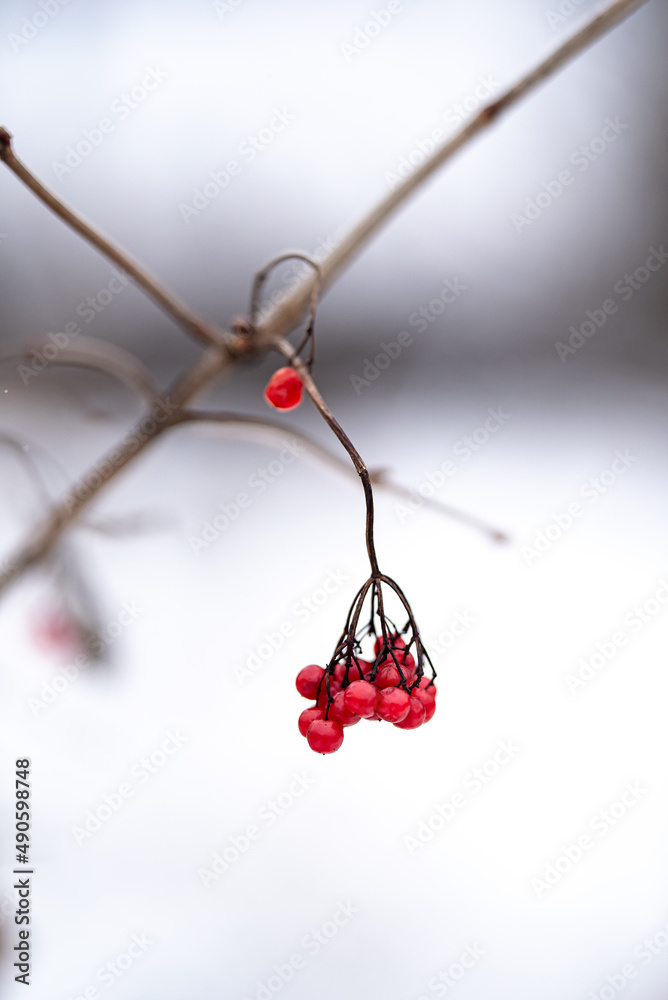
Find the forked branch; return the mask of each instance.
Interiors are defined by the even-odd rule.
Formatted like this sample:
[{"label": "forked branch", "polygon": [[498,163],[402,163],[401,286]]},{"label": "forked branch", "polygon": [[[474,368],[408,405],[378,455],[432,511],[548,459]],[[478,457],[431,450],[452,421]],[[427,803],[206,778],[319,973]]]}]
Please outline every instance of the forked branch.
[{"label": "forked branch", "polygon": [[[198,392],[209,385],[235,360],[275,348],[294,363],[295,352],[285,337],[300,324],[313,299],[315,279],[309,275],[258,322],[251,337],[228,334],[196,315],[123,251],[65,205],[36,178],[14,154],[9,132],[0,128],[0,157],[46,206],[108,258],[132,276],[139,287],[196,339],[209,347],[202,357],[179,378],[169,393],[155,401],[169,416],[149,432],[140,431],[151,415],[151,411],[112,453],[92,468],[49,513],[8,564],[8,568],[0,577],[0,591],[24,571],[44,557],[83,509],[166,428],[177,422],[183,409]],[[386,222],[434,172],[502,114],[648,0],[614,0],[496,100],[486,107],[378,204],[319,266],[319,290],[325,291]],[[373,541],[373,500],[367,467],[322,399],[303,363],[299,370],[309,395],[352,459],[363,485],[367,506],[367,545],[373,578],[379,574]]]}]

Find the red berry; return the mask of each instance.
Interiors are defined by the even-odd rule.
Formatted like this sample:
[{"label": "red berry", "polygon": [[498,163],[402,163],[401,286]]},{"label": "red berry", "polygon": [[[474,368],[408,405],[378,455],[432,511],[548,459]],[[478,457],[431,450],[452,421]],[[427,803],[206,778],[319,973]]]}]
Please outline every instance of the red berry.
[{"label": "red berry", "polygon": [[334,697],[329,713],[328,717],[339,723],[343,727],[354,725],[360,721],[360,716],[356,713],[348,709],[345,700],[345,693],[342,689]]},{"label": "red berry", "polygon": [[374,681],[376,687],[380,690],[391,687],[396,687],[400,682],[400,678],[398,672],[394,666],[386,665],[379,670]]},{"label": "red berry", "polygon": [[420,691],[420,696],[424,695],[423,702],[425,697],[431,701],[436,701],[436,685],[432,683],[429,677],[425,676],[420,678],[420,682],[413,693],[416,694]]},{"label": "red berry", "polygon": [[394,723],[401,722],[408,714],[411,703],[411,697],[406,691],[393,687],[382,689],[378,696],[376,706],[376,711],[380,718],[386,721]]},{"label": "red berry", "polygon": [[425,713],[424,723],[428,722],[432,718],[435,713],[436,709],[436,704],[435,700],[427,703],[422,699],[421,699],[424,706],[426,714]]},{"label": "red berry", "polygon": [[268,403],[279,410],[287,410],[295,408],[302,401],[303,385],[298,373],[292,367],[284,367],[277,370],[272,376],[265,390],[264,395]]},{"label": "red berry", "polygon": [[316,719],[322,719],[324,716],[324,709],[314,706],[301,711],[298,721],[299,732],[305,737],[312,722]]},{"label": "red berry", "polygon": [[[380,689],[392,687],[402,686],[402,680],[398,668],[393,664],[387,664],[379,670],[375,680],[376,686]],[[406,684],[411,684],[414,678],[413,673],[402,666],[403,677]]]},{"label": "red berry", "polygon": [[415,697],[411,697],[408,712],[403,719],[395,724],[397,728],[406,729],[413,729],[418,727],[425,722],[426,712],[425,706],[419,698]]},{"label": "red berry", "polygon": [[344,735],[342,726],[334,720],[315,719],[311,724],[307,732],[307,740],[311,748],[318,753],[326,754],[335,752],[342,744]]},{"label": "red berry", "polygon": [[363,677],[367,680],[373,668],[373,664],[369,661],[361,659],[358,659],[357,662],[362,671]]},{"label": "red berry", "polygon": [[345,705],[348,710],[363,718],[371,718],[375,713],[375,707],[378,691],[374,685],[365,680],[358,680],[351,683],[345,691]]},{"label": "red berry", "polygon": [[302,696],[311,700],[315,700],[317,695],[319,684],[325,672],[323,668],[314,664],[303,667],[298,674],[296,680],[296,686],[298,691]]}]

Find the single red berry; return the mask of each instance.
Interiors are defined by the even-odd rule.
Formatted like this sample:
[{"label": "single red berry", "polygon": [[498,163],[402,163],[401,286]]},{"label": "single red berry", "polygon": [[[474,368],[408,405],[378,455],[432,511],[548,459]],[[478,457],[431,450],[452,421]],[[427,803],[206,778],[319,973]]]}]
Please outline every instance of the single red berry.
[{"label": "single red berry", "polygon": [[419,698],[415,697],[411,697],[408,711],[404,718],[395,724],[397,728],[406,729],[413,729],[418,727],[425,722],[426,712],[425,706]]},{"label": "single red berry", "polygon": [[349,711],[353,712],[363,718],[371,718],[375,713],[375,708],[378,692],[374,685],[365,680],[358,680],[351,683],[345,691],[345,704]]},{"label": "single red berry", "polygon": [[315,664],[311,664],[303,668],[299,672],[296,679],[296,686],[299,693],[304,697],[310,700],[315,700],[318,692],[318,687],[325,672],[323,668]]},{"label": "single red berry", "polygon": [[319,753],[326,754],[335,752],[342,744],[344,735],[342,726],[337,722],[332,720],[316,719],[311,724],[307,732],[307,740],[311,749]]},{"label": "single red berry", "polygon": [[303,383],[293,367],[283,367],[274,372],[264,392],[265,398],[270,405],[281,410],[289,410],[295,408],[301,402],[303,390]]},{"label": "single red berry", "polygon": [[401,722],[408,714],[411,703],[411,697],[407,692],[399,688],[391,687],[380,690],[378,696],[376,706],[376,712],[383,720],[394,723]]},{"label": "single red berry", "polygon": [[[403,686],[401,675],[396,665],[386,663],[378,672],[375,681],[376,686],[380,689],[391,687]],[[403,680],[407,685],[412,684],[415,678],[413,672],[402,666]]]},{"label": "single red berry", "polygon": [[298,719],[298,725],[300,733],[305,737],[306,737],[308,729],[313,721],[316,719],[322,719],[324,716],[324,710],[317,706],[313,706],[304,710],[303,710]]},{"label": "single red berry", "polygon": [[329,711],[328,718],[332,719],[337,722],[343,727],[354,725],[360,721],[360,715],[348,708],[345,701],[345,693],[342,689],[334,697],[331,707]]},{"label": "single red berry", "polygon": [[428,722],[432,718],[435,713],[436,709],[436,704],[435,700],[430,702],[425,702],[422,698],[421,700],[425,708],[425,716],[424,723]]}]

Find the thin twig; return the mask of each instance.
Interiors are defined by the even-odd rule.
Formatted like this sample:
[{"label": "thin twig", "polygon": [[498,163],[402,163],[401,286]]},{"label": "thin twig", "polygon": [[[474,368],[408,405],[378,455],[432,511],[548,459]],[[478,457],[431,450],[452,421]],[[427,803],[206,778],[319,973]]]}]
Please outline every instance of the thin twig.
[{"label": "thin twig", "polygon": [[[616,0],[593,18],[492,103],[486,106],[396,188],[362,219],[342,241],[320,264],[320,291],[325,291],[343,269],[364,247],[390,217],[450,158],[508,109],[546,80],[645,3],[648,0]],[[277,304],[258,326],[259,344],[275,344],[278,339],[287,335],[301,321],[310,299],[314,279],[308,275],[294,290]]]},{"label": "thin twig", "polygon": [[16,156],[13,150],[10,133],[4,128],[0,128],[0,157],[14,174],[54,213],[105,256],[130,275],[136,282],[161,308],[181,325],[189,334],[202,343],[220,345],[225,343],[224,332],[197,315],[159,283],[157,279],[102,233],[69,208],[40,182]]},{"label": "thin twig", "polygon": [[288,340],[278,340],[276,347],[291,363],[298,373],[309,396],[323,418],[348,453],[361,480],[365,499],[366,511],[365,537],[372,578],[377,578],[380,574],[374,540],[374,511],[373,492],[369,472],[359,453],[324,401],[306,365],[299,357]]}]

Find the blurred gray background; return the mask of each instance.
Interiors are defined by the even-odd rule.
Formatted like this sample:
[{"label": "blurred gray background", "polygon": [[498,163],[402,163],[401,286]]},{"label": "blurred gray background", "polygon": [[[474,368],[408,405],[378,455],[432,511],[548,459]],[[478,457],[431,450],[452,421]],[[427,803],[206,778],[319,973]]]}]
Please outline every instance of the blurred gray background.
[{"label": "blurred gray background", "polygon": [[[34,998],[179,998],[366,997],[556,998],[595,996],[663,1000],[668,973],[665,758],[666,536],[666,273],[666,5],[653,0],[485,132],[415,196],[329,291],[318,310],[316,380],[369,465],[441,500],[509,533],[505,547],[423,505],[408,515],[393,496],[377,495],[381,566],[407,591],[439,671],[439,708],[430,725],[411,734],[360,723],[332,758],[312,755],[297,731],[296,670],[329,659],[353,595],[366,576],[361,490],[306,450],[197,554],[192,541],[279,454],[271,442],[247,443],[200,427],[173,431],[101,497],[90,518],[146,528],[112,537],[80,528],[70,540],[106,640],[106,663],[72,673],[73,648],[43,641],[44,624],[59,606],[58,585],[48,573],[33,574],[6,595],[0,613],[2,791],[8,834],[0,864],[2,974],[7,996],[21,995],[12,975],[12,766],[17,755],[34,759]],[[201,313],[223,324],[247,309],[254,271],[286,248],[319,254],[387,192],[399,168],[495,96],[598,10],[594,2],[395,2],[381,31],[364,32],[384,3],[99,2],[5,3],[0,14],[2,117],[20,158],[58,195],[115,239]],[[31,347],[76,321],[84,334],[134,350],[163,386],[199,350],[134,287],[122,290],[86,323],[86,300],[104,301],[113,270],[3,169],[0,173],[0,339],[4,356]],[[129,430],[141,407],[101,375],[50,368],[23,383],[14,361],[1,370],[0,429],[29,446],[53,496]],[[1,453],[3,561],[43,510],[14,455]],[[520,747],[515,757],[419,850],[410,841],[505,739]],[[221,408],[268,416],[261,389],[280,362],[272,356],[226,380],[207,399]],[[260,839],[206,890],[198,871],[255,822]],[[93,836],[78,843],[75,829],[128,779],[135,793]],[[546,892],[532,883],[585,834],[593,847]],[[337,450],[309,403],[285,418],[285,442],[296,427]],[[143,783],[136,768],[176,729],[187,741]],[[364,370],[405,329],[415,340],[373,380]],[[270,824],[265,806],[291,787],[297,773],[309,787]],[[309,935],[333,919],[341,902],[358,911],[316,950]],[[103,970],[127,952],[133,933],[152,942],[118,977]],[[567,680],[612,643],[614,651],[580,688]],[[628,782],[645,791],[607,822],[599,814],[621,800]],[[295,634],[263,660],[258,651],[287,622]],[[598,326],[571,354],[558,347],[586,322]],[[232,159],[240,165],[225,188],[208,187]],[[92,136],[99,140],[78,162],[67,152]],[[330,575],[341,581],[322,604],[312,604]],[[279,973],[296,953],[305,961],[287,982]],[[141,609],[128,627],[114,627],[127,604]],[[489,409],[507,415],[485,438]],[[458,979],[463,952],[482,956]],[[440,310],[446,283],[460,292]]]}]

